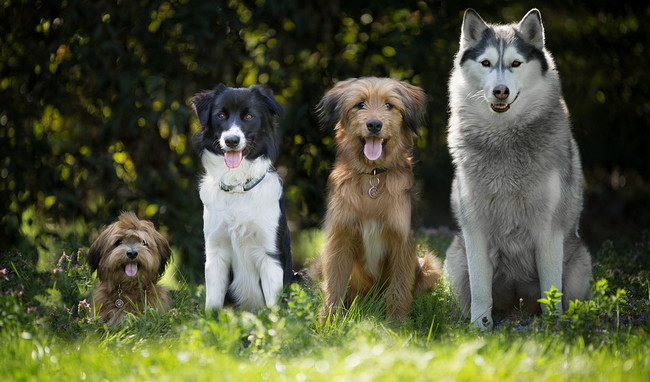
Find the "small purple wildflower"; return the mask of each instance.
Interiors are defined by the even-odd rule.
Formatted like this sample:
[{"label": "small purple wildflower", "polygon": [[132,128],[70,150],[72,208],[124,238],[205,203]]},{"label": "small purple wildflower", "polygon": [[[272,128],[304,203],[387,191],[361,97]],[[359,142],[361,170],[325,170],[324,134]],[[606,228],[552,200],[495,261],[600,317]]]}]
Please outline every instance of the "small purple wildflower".
[{"label": "small purple wildflower", "polygon": [[70,256],[68,256],[63,250],[63,253],[61,257],[59,259],[57,264],[60,268],[62,266],[64,262],[70,262]]}]

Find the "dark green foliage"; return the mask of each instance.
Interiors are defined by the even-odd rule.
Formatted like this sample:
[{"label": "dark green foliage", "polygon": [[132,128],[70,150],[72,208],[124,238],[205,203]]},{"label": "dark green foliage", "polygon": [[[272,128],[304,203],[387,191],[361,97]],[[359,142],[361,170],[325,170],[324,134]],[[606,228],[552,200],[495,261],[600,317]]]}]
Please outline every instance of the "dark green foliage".
[{"label": "dark green foliage", "polygon": [[88,246],[103,226],[113,221],[121,210],[135,210],[140,217],[151,219],[169,238],[187,280],[202,280],[203,246],[201,210],[196,184],[201,170],[191,137],[199,127],[187,100],[194,94],[223,82],[232,86],[264,85],[272,88],[286,110],[280,129],[282,147],[278,167],[283,175],[292,228],[317,226],[323,216],[325,184],[333,156],[332,132],[319,130],[312,109],[322,95],[337,80],[363,75],[390,76],[422,86],[429,96],[427,120],[418,143],[416,174],[421,181],[421,199],[414,221],[421,226],[451,225],[448,202],[451,168],[445,144],[447,113],[446,83],[456,49],[464,7],[474,6],[487,21],[503,22],[516,21],[531,7],[541,6],[548,44],[558,63],[590,187],[583,233],[589,237],[611,237],[613,228],[636,236],[639,225],[650,226],[647,154],[650,120],[649,36],[648,6],[601,2],[577,5],[573,2],[485,2],[474,4],[422,1],[209,1],[180,0],[134,1],[48,1],[0,0],[0,249],[18,248],[24,253],[62,247],[53,243],[63,241],[75,248]]}]

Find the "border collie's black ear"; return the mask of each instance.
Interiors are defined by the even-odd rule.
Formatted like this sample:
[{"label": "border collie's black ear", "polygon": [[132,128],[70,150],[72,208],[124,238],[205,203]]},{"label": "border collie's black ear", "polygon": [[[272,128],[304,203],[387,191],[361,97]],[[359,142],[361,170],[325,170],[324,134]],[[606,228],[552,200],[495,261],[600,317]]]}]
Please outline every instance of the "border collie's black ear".
[{"label": "border collie's black ear", "polygon": [[412,130],[419,138],[420,134],[420,126],[424,123],[426,110],[426,95],[422,89],[418,87],[405,82],[401,82],[402,87],[400,91],[405,107],[403,114],[403,119],[411,131]]},{"label": "border collie's black ear", "polygon": [[357,80],[355,77],[347,80],[337,82],[333,88],[326,93],[316,106],[315,110],[320,123],[320,127],[324,130],[334,128],[341,118],[341,110],[346,89],[348,85]]},{"label": "border collie's black ear", "polygon": [[271,113],[276,115],[282,118],[283,112],[283,108],[280,104],[275,98],[273,92],[269,89],[262,87],[254,86],[250,89],[254,92],[258,92],[260,94],[265,105]]},{"label": "border collie's black ear", "polygon": [[219,83],[215,90],[206,91],[199,93],[193,96],[190,101],[200,122],[202,126],[207,126],[209,122],[211,113],[212,105],[217,95],[221,93],[228,88],[223,83]]}]

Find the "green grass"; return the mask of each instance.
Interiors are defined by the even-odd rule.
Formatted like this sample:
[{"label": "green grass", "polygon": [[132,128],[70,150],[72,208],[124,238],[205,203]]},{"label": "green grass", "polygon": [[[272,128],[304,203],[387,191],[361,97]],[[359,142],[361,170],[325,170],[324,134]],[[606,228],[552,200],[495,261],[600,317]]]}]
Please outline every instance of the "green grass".
[{"label": "green grass", "polygon": [[[298,285],[286,289],[278,306],[252,313],[230,308],[211,315],[203,314],[204,286],[188,284],[178,276],[174,282],[174,308],[165,315],[150,311],[129,318],[121,328],[109,328],[92,316],[81,301],[91,291],[94,281],[87,268],[72,257],[64,257],[52,265],[53,271],[39,272],[30,256],[14,252],[2,254],[0,261],[0,375],[2,380],[119,380],[330,381],[534,381],[646,381],[650,372],[650,343],[648,339],[650,312],[650,241],[647,234],[641,242],[630,245],[606,242],[594,255],[594,300],[575,305],[561,317],[515,314],[495,320],[496,328],[490,333],[477,333],[461,315],[446,283],[415,300],[408,320],[403,323],[387,321],[383,316],[383,301],[375,298],[360,299],[322,326],[317,319],[322,297],[317,290]],[[421,244],[443,253],[451,235],[445,232],[425,232],[420,237]],[[314,232],[305,236],[308,243],[322,243]],[[299,243],[303,251],[309,252],[309,244]]]}]

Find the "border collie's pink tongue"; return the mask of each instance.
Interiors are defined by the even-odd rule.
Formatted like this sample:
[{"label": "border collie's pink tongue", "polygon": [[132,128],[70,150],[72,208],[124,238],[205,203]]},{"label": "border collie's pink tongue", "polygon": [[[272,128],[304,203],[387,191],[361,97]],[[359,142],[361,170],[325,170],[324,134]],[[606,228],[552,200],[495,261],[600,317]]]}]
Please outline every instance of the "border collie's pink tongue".
[{"label": "border collie's pink tongue", "polygon": [[237,168],[241,163],[243,156],[242,151],[226,151],[224,157],[226,166],[230,168]]},{"label": "border collie's pink tongue", "polygon": [[374,137],[366,138],[366,142],[364,148],[364,154],[368,159],[373,161],[377,159],[381,156],[382,152],[382,139]]},{"label": "border collie's pink tongue", "polygon": [[137,264],[135,263],[128,263],[125,267],[125,271],[126,275],[130,277],[134,277],[137,273]]}]

